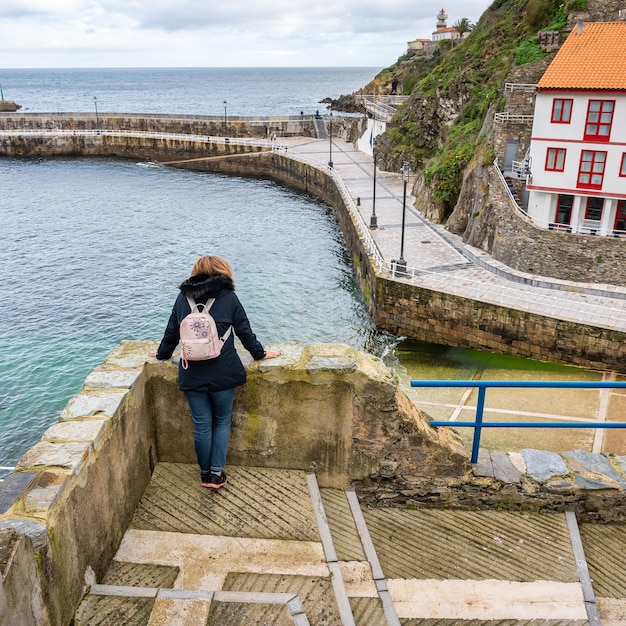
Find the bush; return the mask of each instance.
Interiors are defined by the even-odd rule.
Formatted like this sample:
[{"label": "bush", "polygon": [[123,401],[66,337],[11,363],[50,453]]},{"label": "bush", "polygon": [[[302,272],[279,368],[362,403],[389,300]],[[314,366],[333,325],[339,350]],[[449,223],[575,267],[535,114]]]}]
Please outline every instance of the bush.
[{"label": "bush", "polygon": [[518,66],[520,66],[539,59],[546,56],[547,52],[538,46],[535,38],[532,38],[523,42],[517,49],[515,53],[515,61]]}]

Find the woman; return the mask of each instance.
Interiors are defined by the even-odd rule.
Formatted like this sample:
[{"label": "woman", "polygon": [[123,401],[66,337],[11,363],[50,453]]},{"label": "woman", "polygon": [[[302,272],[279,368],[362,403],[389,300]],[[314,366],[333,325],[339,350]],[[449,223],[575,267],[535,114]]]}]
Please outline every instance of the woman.
[{"label": "woman", "polygon": [[[197,457],[201,472],[201,486],[209,488],[220,488],[228,481],[224,469],[230,434],[231,418],[235,389],[246,382],[246,371],[235,349],[233,333],[229,333],[219,356],[213,359],[198,361],[189,361],[186,368],[179,364],[179,388],[186,394],[194,424],[194,440]],[[228,262],[217,256],[203,256],[196,261],[189,278],[182,283],[162,340],[157,351],[151,354],[159,360],[170,359],[180,339],[180,322],[192,311],[187,299],[191,298],[198,304],[214,298],[210,313],[216,323],[219,334],[222,338],[231,326],[239,339],[255,360],[279,357],[279,352],[265,350],[252,331],[246,313],[235,292],[232,269]]]}]

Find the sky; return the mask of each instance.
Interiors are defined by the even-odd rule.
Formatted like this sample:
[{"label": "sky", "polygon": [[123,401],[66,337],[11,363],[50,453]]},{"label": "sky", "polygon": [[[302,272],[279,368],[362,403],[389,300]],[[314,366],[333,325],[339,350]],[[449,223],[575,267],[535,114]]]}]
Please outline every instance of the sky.
[{"label": "sky", "polygon": [[200,0],[0,0],[0,68],[191,67],[387,67],[405,52],[407,41],[418,38],[430,39],[440,8],[446,8],[449,27],[464,16],[475,23],[493,0],[457,0],[453,4],[438,0],[420,0],[412,2],[392,0]]}]

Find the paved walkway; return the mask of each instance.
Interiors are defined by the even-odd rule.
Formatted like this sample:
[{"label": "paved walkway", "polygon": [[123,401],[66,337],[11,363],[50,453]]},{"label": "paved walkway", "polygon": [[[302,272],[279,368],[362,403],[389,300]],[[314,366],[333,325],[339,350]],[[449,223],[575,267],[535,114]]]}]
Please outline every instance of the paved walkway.
[{"label": "paved walkway", "polygon": [[361,508],[352,490],[319,489],[314,475],[292,470],[228,467],[229,483],[217,492],[201,488],[196,465],[161,463],[157,467],[106,576],[92,587],[76,613],[74,626],[166,626],[233,625],[480,626],[580,626],[601,624],[619,626],[626,625],[626,583],[618,556],[626,546],[625,526],[577,525],[574,514],[534,514],[497,511],[464,511]]},{"label": "paved walkway", "polygon": [[[460,238],[425,220],[414,206],[415,198],[409,194],[412,186],[411,181],[407,187],[404,255],[408,268],[415,268],[415,275],[408,278],[400,278],[428,288],[543,315],[622,331],[626,331],[626,288],[607,285],[588,285],[534,276],[510,270],[481,251],[464,244]],[[378,171],[376,178],[376,213],[379,228],[370,232],[385,261],[389,262],[400,257],[403,196],[403,184],[401,175]],[[369,226],[372,212],[373,184],[373,159],[342,140],[333,140],[332,166],[344,182],[354,201],[360,200],[359,210],[365,224]],[[292,155],[327,166],[329,159],[329,141],[304,138],[281,139]],[[555,288],[521,284],[520,280],[535,281]]]}]

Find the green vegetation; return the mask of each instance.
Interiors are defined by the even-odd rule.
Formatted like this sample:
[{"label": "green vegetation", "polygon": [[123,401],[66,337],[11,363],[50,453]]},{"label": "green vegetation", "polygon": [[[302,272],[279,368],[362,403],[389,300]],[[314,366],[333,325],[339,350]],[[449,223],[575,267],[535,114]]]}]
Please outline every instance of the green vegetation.
[{"label": "green vegetation", "polygon": [[421,56],[404,57],[395,65],[385,69],[377,78],[388,85],[394,77],[403,83],[403,93],[412,96],[397,112],[382,139],[381,150],[384,155],[387,169],[398,170],[403,160],[409,160],[412,170],[424,169],[425,181],[433,186],[433,197],[443,203],[446,214],[452,211],[459,195],[464,171],[481,143],[480,132],[489,109],[500,110],[503,105],[503,88],[507,75],[514,64],[519,66],[541,58],[547,53],[536,45],[537,30],[560,30],[565,27],[569,12],[583,8],[587,0],[494,0],[466,39],[454,45],[449,42],[442,45],[434,56],[428,59]]}]

